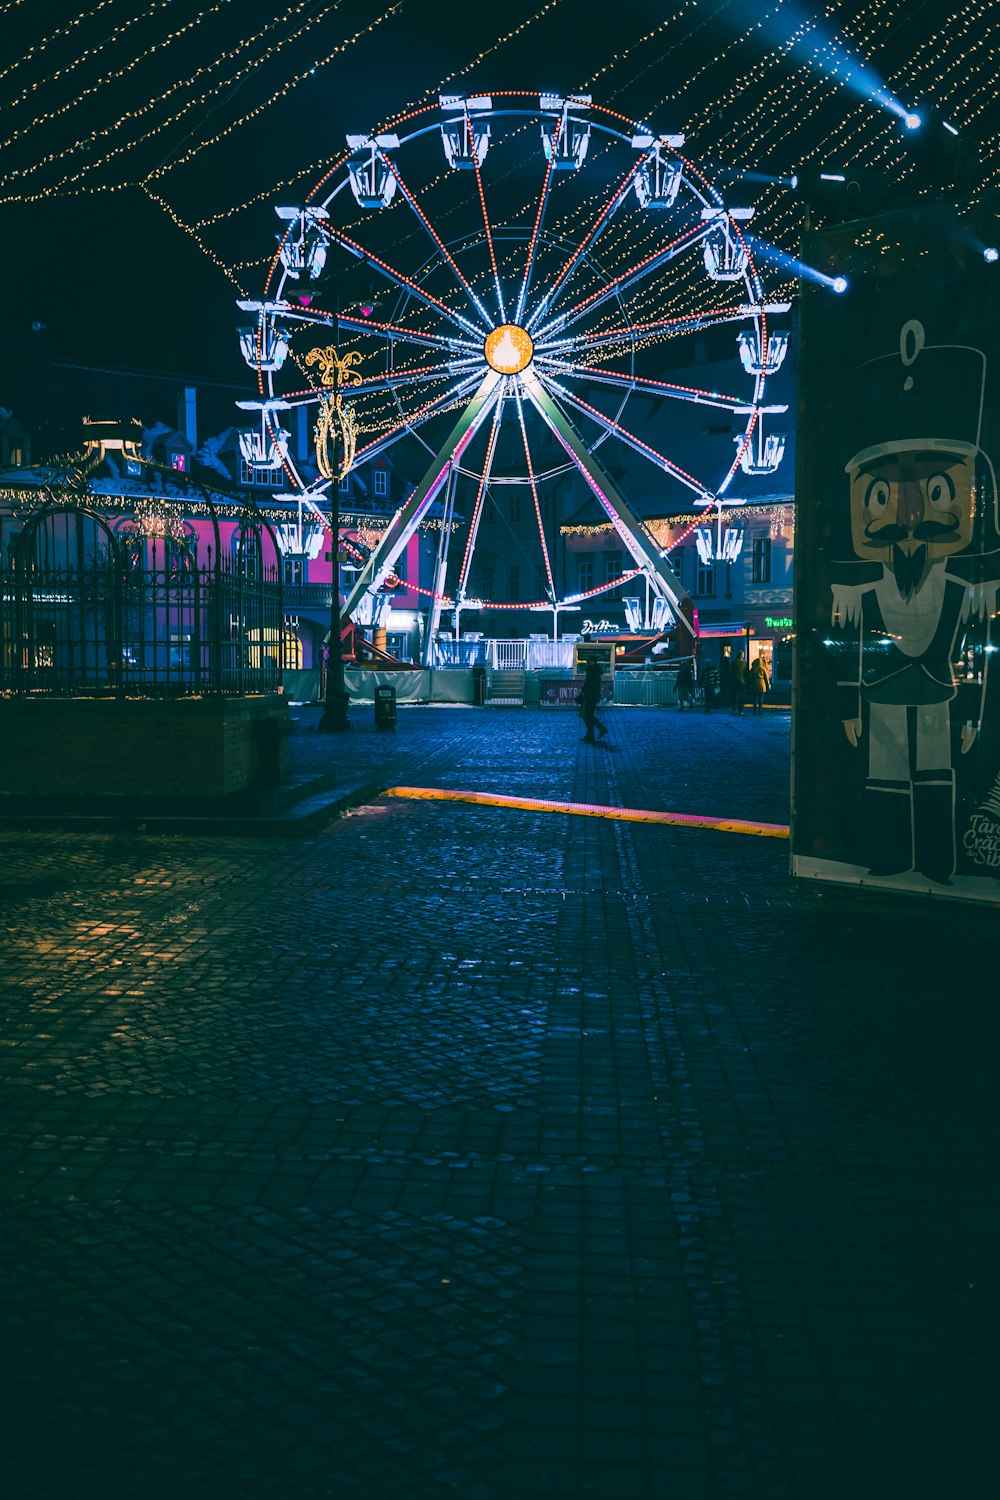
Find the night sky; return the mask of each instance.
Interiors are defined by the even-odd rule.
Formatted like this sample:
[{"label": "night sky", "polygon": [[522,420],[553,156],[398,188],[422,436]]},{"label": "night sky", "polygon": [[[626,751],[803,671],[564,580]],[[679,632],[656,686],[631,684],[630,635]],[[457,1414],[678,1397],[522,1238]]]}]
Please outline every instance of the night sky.
[{"label": "night sky", "polygon": [[[272,205],[301,197],[342,148],[345,131],[370,131],[409,105],[436,97],[439,88],[460,92],[508,87],[580,90],[662,130],[686,130],[691,154],[732,183],[745,170],[787,175],[803,160],[849,159],[890,174],[909,170],[898,121],[844,85],[836,60],[866,56],[901,99],[931,96],[993,153],[1000,124],[994,96],[998,46],[988,4],[911,0],[827,5],[822,34],[808,28],[812,8],[728,0],[619,0],[601,7],[588,0],[508,0],[497,6],[390,0],[104,0],[85,9],[61,0],[9,0],[0,7],[0,136],[4,173],[0,194],[0,242],[10,350],[0,400],[16,406],[29,327],[40,323],[52,358],[109,366],[161,370],[200,380],[246,382],[247,373],[235,342],[238,295],[258,296],[277,227]],[[794,252],[801,230],[803,205],[782,187],[754,185],[761,234]],[[990,164],[981,181],[995,185],[998,171]]]}]

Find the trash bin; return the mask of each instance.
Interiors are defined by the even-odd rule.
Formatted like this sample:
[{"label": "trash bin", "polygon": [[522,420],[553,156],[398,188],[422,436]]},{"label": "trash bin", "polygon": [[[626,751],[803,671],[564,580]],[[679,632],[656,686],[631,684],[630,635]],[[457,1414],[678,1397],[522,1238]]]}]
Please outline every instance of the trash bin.
[{"label": "trash bin", "polygon": [[478,664],[472,666],[473,703],[477,706],[485,706],[486,698],[486,669],[484,665]]},{"label": "trash bin", "polygon": [[377,730],[394,730],[396,726],[396,692],[394,686],[380,684],[374,688],[374,704],[375,726]]}]

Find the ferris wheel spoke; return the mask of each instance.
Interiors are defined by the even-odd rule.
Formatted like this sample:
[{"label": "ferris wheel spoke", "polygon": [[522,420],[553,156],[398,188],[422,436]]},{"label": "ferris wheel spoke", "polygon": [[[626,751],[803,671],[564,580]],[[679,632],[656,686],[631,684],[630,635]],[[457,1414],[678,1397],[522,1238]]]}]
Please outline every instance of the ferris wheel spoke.
[{"label": "ferris wheel spoke", "polygon": [[465,119],[467,142],[473,165],[478,194],[480,202],[498,306],[500,325],[507,322],[502,286],[482,179],[479,152],[475,147],[471,121],[466,108]]},{"label": "ferris wheel spoke", "polygon": [[617,487],[588,450],[557,401],[552,390],[530,370],[522,378],[523,388],[544,421],[569,456],[622,539],[636,564],[658,596],[666,599],[680,616],[691,620],[693,608],[691,599],[676,573]]},{"label": "ferris wheel spoke", "polygon": [[[317,328],[328,328],[338,333],[342,330],[353,333],[375,336],[389,343],[402,342],[452,353],[459,351],[481,351],[483,341],[478,335],[475,340],[463,335],[448,336],[343,313],[336,314],[315,306],[308,309],[295,307],[287,302],[268,304],[268,309],[276,320]],[[241,308],[256,309],[261,304],[240,303]]]},{"label": "ferris wheel spoke", "polygon": [[[416,367],[412,369],[374,377],[349,384],[345,382],[339,383],[335,386],[329,384],[291,393],[283,399],[292,407],[310,404],[317,399],[337,395],[346,400],[378,391],[400,389],[415,384],[425,384],[454,377],[457,372],[445,365]],[[477,371],[481,370],[481,360],[470,360],[464,363],[468,369],[474,364]]]},{"label": "ferris wheel spoke", "polygon": [[409,434],[417,435],[420,429],[429,422],[463,401],[474,389],[477,376],[467,379],[453,389],[433,398],[384,429],[365,446],[357,448],[352,468],[361,462],[370,462],[390,449]]},{"label": "ferris wheel spoke", "polygon": [[584,414],[637,453],[670,475],[696,495],[700,503],[709,503],[714,497],[712,490],[646,442],[581,398],[574,395],[549,375],[543,382],[545,387],[560,398],[565,404]]},{"label": "ferris wheel spoke", "polygon": [[475,550],[482,513],[484,499],[491,475],[498,437],[502,419],[503,401],[498,398],[495,409],[483,467],[478,484],[477,494],[455,592],[455,601],[460,607],[465,597],[467,580]]},{"label": "ferris wheel spoke", "polygon": [[439,349],[450,354],[467,351],[471,353],[481,351],[482,342],[460,337],[453,338],[406,328],[399,325],[377,322],[364,318],[341,315],[338,319],[329,318],[330,326],[335,322],[340,328],[349,332],[376,336],[390,343],[398,342],[415,344],[423,347]]},{"label": "ferris wheel spoke", "polygon": [[530,287],[542,222],[544,217],[560,134],[565,122],[565,115],[557,127],[553,137],[552,152],[548,162],[536,214],[514,317],[514,322],[520,324],[522,320],[525,303]]},{"label": "ferris wheel spoke", "polygon": [[379,588],[408,540],[424,517],[461,456],[500,397],[503,377],[490,370],[478,383],[476,391],[465,405],[449,437],[437,451],[423,478],[394,516],[378,545],[368,558],[353,584],[345,604],[344,613],[348,616],[353,613],[365,593]]},{"label": "ferris wheel spoke", "polygon": [[655,152],[649,151],[639,158],[622,180],[600,212],[592,227],[565,263],[548,290],[530,316],[526,325],[529,331],[536,327],[561,292],[585,251],[592,248],[598,237],[609,224],[614,214],[621,205],[634,182],[638,173]]},{"label": "ferris wheel spoke", "polygon": [[331,242],[355,258],[372,267],[374,271],[393,284],[407,290],[420,302],[462,329],[476,341],[481,340],[481,330],[463,315],[431,295],[387,262],[365,250],[363,246],[340,230],[324,222],[321,227],[323,232]]},{"label": "ferris wheel spoke", "polygon": [[622,325],[609,329],[536,341],[535,346],[536,353],[559,357],[568,354],[596,351],[627,342],[637,348],[643,347],[645,340],[651,341],[663,334],[682,334],[697,331],[729,321],[745,321],[753,313],[746,303],[700,314]]},{"label": "ferris wheel spoke", "polygon": [[533,463],[531,457],[520,391],[515,381],[515,396],[526,465],[534,506],[542,553],[550,595],[555,599],[555,587],[550,558],[546,541]]},{"label": "ferris wheel spoke", "polygon": [[748,405],[745,400],[723,394],[642,377],[627,375],[602,368],[550,360],[540,362],[543,367],[555,373],[598,384],[622,388],[642,394],[647,394],[714,407],[719,409],[746,414]]},{"label": "ferris wheel spoke", "polygon": [[466,279],[452,256],[420,206],[416,198],[403,179],[396,164],[391,162],[382,150],[378,148],[378,155],[395,178],[400,190],[413,212],[451,268],[458,282],[476,311],[483,320],[487,331],[492,328],[493,322],[482,303]]},{"label": "ferris wheel spoke", "polygon": [[414,432],[428,421],[464,399],[475,387],[480,378],[478,369],[476,374],[462,380],[454,389],[434,398],[386,430],[370,443],[355,450],[354,466],[363,461],[370,461],[391,447],[408,433]]},{"label": "ferris wheel spoke", "polygon": [[539,332],[539,341],[544,342],[546,335],[571,326],[583,317],[591,315],[610,299],[625,291],[706,238],[713,231],[710,221],[693,227],[659,250],[652,253],[643,260],[570,309],[568,313],[555,318]]}]

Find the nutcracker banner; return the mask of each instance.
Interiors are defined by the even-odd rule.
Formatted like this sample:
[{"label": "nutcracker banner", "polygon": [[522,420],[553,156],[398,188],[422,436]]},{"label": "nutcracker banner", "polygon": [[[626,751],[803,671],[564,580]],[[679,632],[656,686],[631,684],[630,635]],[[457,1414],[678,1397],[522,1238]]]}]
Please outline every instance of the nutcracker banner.
[{"label": "nutcracker banner", "polygon": [[801,259],[848,286],[840,296],[825,285],[804,282],[800,302],[795,568],[795,668],[793,689],[792,870],[796,876],[986,902],[1000,901],[1000,527],[997,480],[1000,444],[1000,194],[973,205],[932,204],[807,234]]}]

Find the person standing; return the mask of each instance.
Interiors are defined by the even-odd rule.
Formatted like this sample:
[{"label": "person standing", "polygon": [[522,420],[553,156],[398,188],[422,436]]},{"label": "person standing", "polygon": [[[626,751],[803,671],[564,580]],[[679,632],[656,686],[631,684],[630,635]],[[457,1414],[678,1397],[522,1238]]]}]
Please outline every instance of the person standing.
[{"label": "person standing", "polygon": [[762,712],[764,694],[770,689],[770,681],[762,657],[758,655],[750,669],[749,680],[754,715]]},{"label": "person standing", "polygon": [[586,663],[582,690],[580,696],[580,714],[587,729],[582,742],[595,743],[594,729],[596,728],[602,740],[607,733],[607,727],[597,718],[597,708],[600,701],[601,691],[602,667],[599,661],[592,659]]},{"label": "person standing", "polygon": [[742,652],[738,651],[733,656],[730,669],[730,682],[733,712],[738,716],[743,716],[747,693],[748,677],[746,661]]},{"label": "person standing", "polygon": [[686,659],[681,665],[678,672],[676,682],[676,693],[680,711],[692,706],[694,679],[691,659]]},{"label": "person standing", "polygon": [[720,659],[718,685],[716,691],[718,697],[728,701],[732,694],[731,667],[731,655],[728,647],[724,647]]}]

